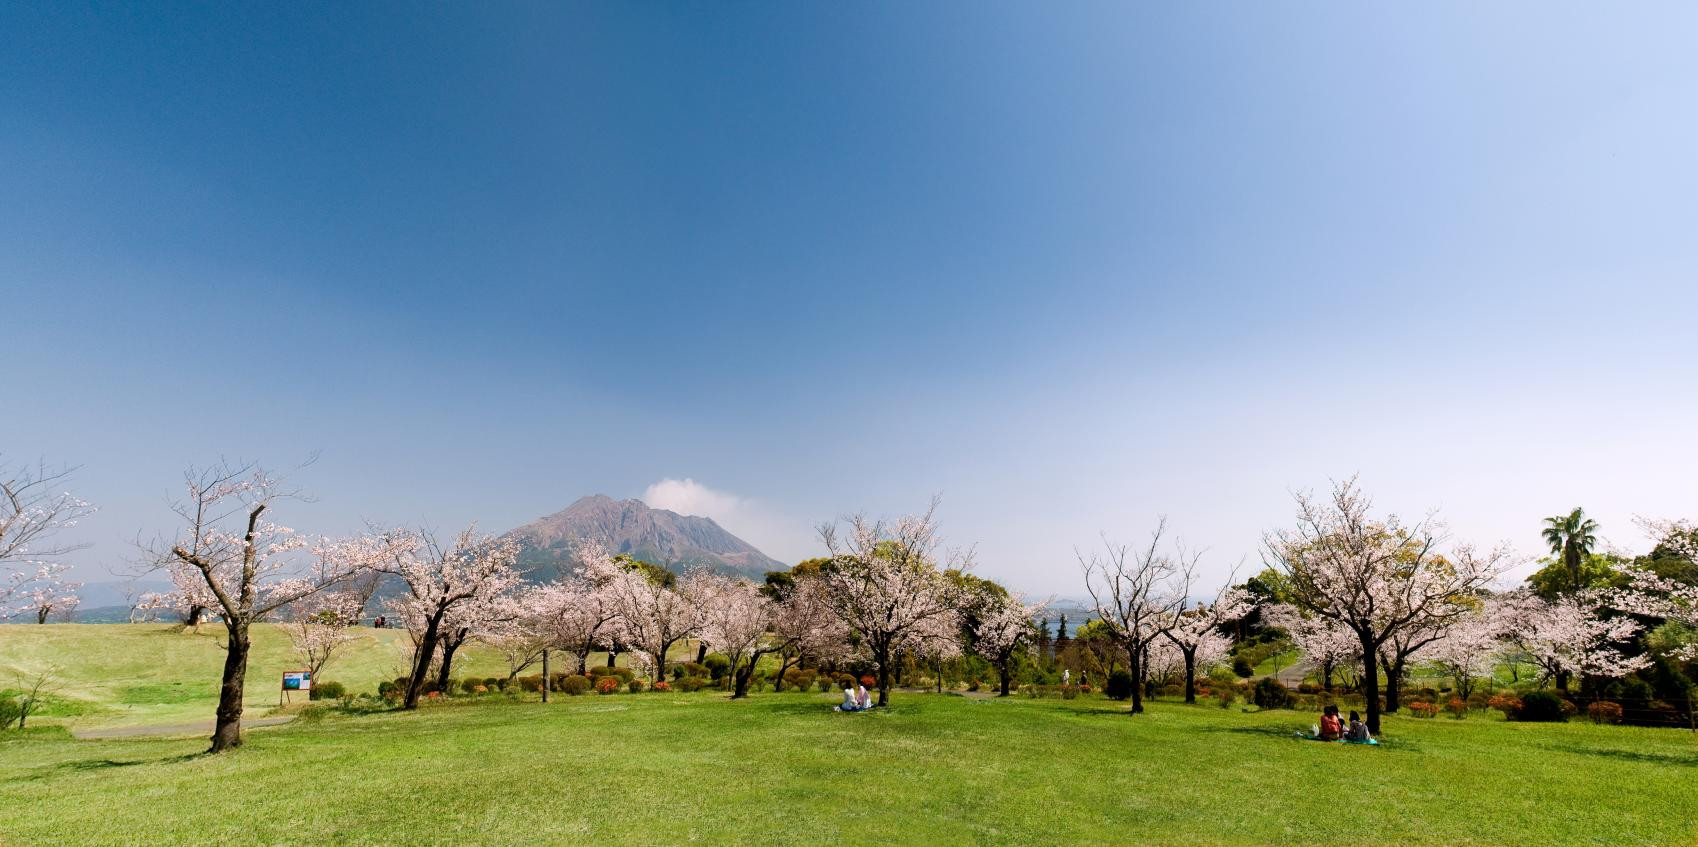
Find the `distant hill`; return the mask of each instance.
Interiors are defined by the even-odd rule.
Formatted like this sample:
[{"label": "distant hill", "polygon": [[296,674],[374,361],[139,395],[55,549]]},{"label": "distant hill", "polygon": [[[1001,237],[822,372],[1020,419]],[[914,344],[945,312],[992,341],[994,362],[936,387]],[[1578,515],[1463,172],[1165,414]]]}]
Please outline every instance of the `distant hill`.
[{"label": "distant hill", "polygon": [[785,569],[789,566],[770,557],[705,517],[688,516],[649,507],[637,499],[617,500],[601,494],[583,497],[565,509],[510,531],[505,536],[520,542],[519,566],[535,581],[548,581],[571,567],[573,554],[585,540],[597,541],[611,553],[622,553],[678,571],[693,565],[706,565],[722,571],[759,581],[767,571]]}]

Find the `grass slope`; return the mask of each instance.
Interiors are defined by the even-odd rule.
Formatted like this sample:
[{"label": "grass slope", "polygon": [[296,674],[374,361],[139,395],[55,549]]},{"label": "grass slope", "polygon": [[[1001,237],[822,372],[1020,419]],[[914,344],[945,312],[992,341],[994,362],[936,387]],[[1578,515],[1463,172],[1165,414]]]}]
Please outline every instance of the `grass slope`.
[{"label": "grass slope", "polygon": [[203,757],[204,739],[69,740],[58,728],[0,737],[0,843],[20,845],[76,843],[601,844],[973,844],[1691,844],[1698,815],[1698,758],[1690,733],[1581,724],[1524,726],[1475,716],[1467,720],[1388,718],[1386,746],[1371,748],[1302,742],[1288,736],[1311,716],[1290,712],[1249,713],[1161,702],[1136,719],[1108,700],[975,700],[948,695],[899,694],[891,709],[856,716],[831,713],[828,695],[767,693],[733,703],[720,694],[646,694],[562,698],[552,704],[493,701],[427,707],[418,712],[344,716],[254,733],[239,752]]},{"label": "grass slope", "polygon": [[[90,728],[182,723],[212,719],[224,656],[222,625],[210,622],[197,632],[166,624],[89,624],[0,625],[0,690],[15,685],[18,674],[28,675],[49,667],[57,668],[57,695],[41,721]],[[378,682],[402,674],[410,644],[403,630],[361,628],[356,640],[340,648],[322,674],[324,679],[343,682],[352,692],[375,691]],[[245,696],[250,716],[262,715],[277,705],[282,671],[301,667],[285,631],[277,625],[255,626]],[[471,644],[456,658],[457,675],[506,676],[505,662],[487,650]]]}]

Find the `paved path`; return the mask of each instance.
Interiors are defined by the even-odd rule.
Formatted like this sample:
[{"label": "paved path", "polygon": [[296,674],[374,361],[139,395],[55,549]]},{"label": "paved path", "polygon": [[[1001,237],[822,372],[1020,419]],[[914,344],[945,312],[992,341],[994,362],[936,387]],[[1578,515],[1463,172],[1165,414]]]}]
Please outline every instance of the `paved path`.
[{"label": "paved path", "polygon": [[[207,721],[162,725],[151,725],[70,730],[73,737],[86,740],[160,736],[202,735],[210,737],[215,727],[215,721]],[[242,721],[242,729],[279,725],[293,720],[293,715],[278,716],[246,719]]]}]

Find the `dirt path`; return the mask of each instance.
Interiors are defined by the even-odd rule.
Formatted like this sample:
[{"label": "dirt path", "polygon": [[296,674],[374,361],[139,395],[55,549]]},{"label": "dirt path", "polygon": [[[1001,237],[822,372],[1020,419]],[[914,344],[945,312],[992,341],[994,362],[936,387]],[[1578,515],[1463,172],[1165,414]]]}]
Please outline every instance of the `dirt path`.
[{"label": "dirt path", "polygon": [[[70,730],[74,738],[87,740],[159,736],[201,735],[210,736],[214,728],[214,720],[163,725],[152,725]],[[245,729],[278,725],[294,720],[292,715],[243,719],[241,726]]]}]

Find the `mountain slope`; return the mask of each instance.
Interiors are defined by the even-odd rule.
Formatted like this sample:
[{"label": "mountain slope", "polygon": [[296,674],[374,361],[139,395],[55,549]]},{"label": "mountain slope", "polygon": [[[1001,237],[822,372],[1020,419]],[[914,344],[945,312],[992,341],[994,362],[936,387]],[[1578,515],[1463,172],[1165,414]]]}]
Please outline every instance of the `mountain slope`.
[{"label": "mountain slope", "polygon": [[565,509],[510,531],[506,536],[521,543],[520,566],[534,582],[550,580],[571,566],[572,553],[586,540],[599,541],[610,553],[622,553],[676,570],[699,564],[759,581],[766,571],[788,567],[725,530],[710,518],[680,515],[669,510],[652,509],[638,499],[616,500],[602,494],[583,497]]}]

